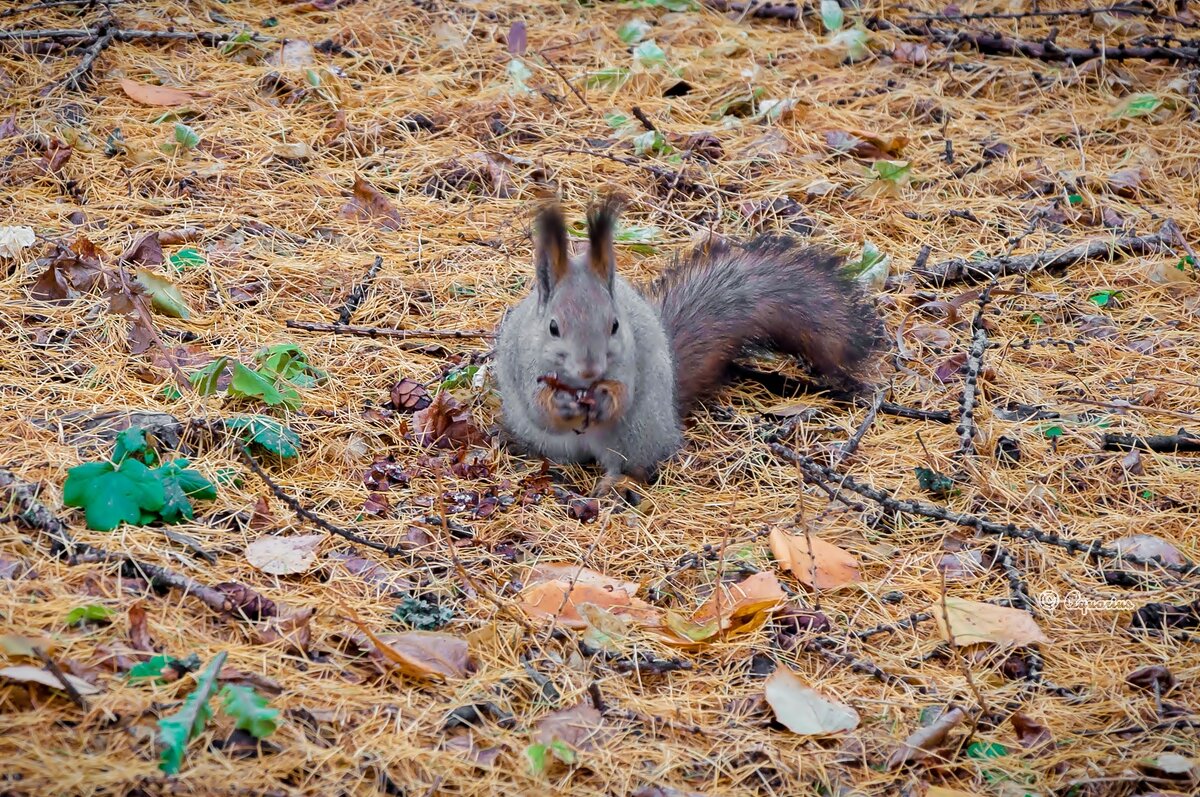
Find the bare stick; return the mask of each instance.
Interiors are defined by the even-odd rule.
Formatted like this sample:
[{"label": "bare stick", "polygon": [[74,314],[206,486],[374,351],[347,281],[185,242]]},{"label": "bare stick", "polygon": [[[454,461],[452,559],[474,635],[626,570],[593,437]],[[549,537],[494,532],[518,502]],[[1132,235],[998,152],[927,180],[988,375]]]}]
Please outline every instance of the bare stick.
[{"label": "bare stick", "polygon": [[356,285],[338,313],[338,324],[343,325],[349,324],[351,317],[365,298],[374,280],[383,264],[383,256],[376,256],[373,263],[368,270],[363,280]]},{"label": "bare stick", "polygon": [[393,328],[383,328],[359,326],[352,326],[341,323],[309,322],[289,319],[286,323],[288,328],[308,331],[369,337],[386,337],[403,339],[416,338],[451,339],[495,338],[495,332],[477,331],[425,330],[404,330]]},{"label": "bare stick", "polygon": [[237,447],[242,459],[264,483],[276,497],[290,507],[297,516],[312,523],[325,531],[341,537],[353,543],[379,551],[390,557],[404,557],[411,560],[413,556],[412,552],[398,546],[390,546],[367,538],[329,522],[305,507],[295,498],[287,494],[265,471],[253,457],[243,443],[238,442]]},{"label": "bare stick", "polygon": [[956,430],[960,438],[958,454],[961,458],[976,454],[975,441],[977,430],[974,418],[978,379],[982,370],[983,356],[989,340],[984,322],[984,315],[996,283],[994,279],[980,295],[978,301],[978,308],[972,323],[973,333],[973,340],[963,367],[964,387],[960,402],[959,423]]},{"label": "bare stick", "polygon": [[833,464],[836,468],[849,456],[856,451],[867,431],[874,421],[883,403],[883,390],[878,390],[864,419],[853,435],[841,446],[833,460]]},{"label": "bare stick", "polygon": [[0,40],[56,39],[92,39],[99,35],[100,31],[96,29],[39,29],[37,30],[24,30],[0,31]]},{"label": "bare stick", "polygon": [[941,286],[953,283],[978,281],[1013,275],[1020,275],[1065,268],[1082,261],[1094,259],[1113,260],[1119,255],[1132,254],[1147,254],[1170,248],[1170,242],[1176,240],[1175,231],[1167,223],[1158,232],[1144,236],[1124,236],[1092,239],[1064,249],[1011,257],[1006,255],[979,262],[956,258],[939,263],[920,273],[921,284]]},{"label": "bare stick", "polygon": [[84,698],[66,676],[58,664],[39,646],[34,646],[33,652],[53,676],[57,679],[72,701],[84,711],[88,710],[88,705]]},{"label": "bare stick", "polygon": [[1103,447],[1107,450],[1131,450],[1136,449],[1157,452],[1200,452],[1200,436],[1194,434],[1182,429],[1175,435],[1154,435],[1142,437],[1112,433],[1105,433],[1103,440]]},{"label": "bare stick", "polygon": [[581,103],[585,108],[594,114],[596,114],[595,110],[587,101],[583,95],[561,70],[555,61],[546,54],[545,51],[539,51],[539,53],[549,66]]},{"label": "bare stick", "polygon": [[79,64],[68,73],[62,80],[43,89],[41,93],[44,96],[60,85],[72,90],[78,91],[85,89],[90,82],[93,67],[100,54],[111,45],[115,38],[117,31],[107,25],[101,26],[101,32],[89,46],[85,49],[83,57]]}]

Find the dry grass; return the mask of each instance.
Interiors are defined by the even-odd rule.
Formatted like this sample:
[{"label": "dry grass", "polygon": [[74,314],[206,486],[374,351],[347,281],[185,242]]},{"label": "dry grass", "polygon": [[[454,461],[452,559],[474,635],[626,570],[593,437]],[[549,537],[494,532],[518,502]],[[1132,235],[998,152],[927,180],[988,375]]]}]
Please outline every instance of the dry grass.
[{"label": "dry grass", "polygon": [[[1191,241],[1200,230],[1199,136],[1187,102],[1187,67],[1136,61],[1071,67],[930,48],[928,65],[882,58],[842,67],[821,48],[820,28],[724,15],[546,3],[520,10],[492,0],[455,4],[362,0],[328,13],[273,2],[160,0],[111,6],[124,28],[227,31],[242,24],[268,36],[340,43],[353,53],[317,57],[322,86],[289,103],[259,88],[270,71],[301,88],[304,71],[198,44],[116,43],[99,56],[92,89],[38,94],[78,62],[78,53],[31,54],[8,42],[0,50],[0,88],[20,130],[69,142],[74,152],[58,176],[30,173],[39,156],[21,135],[0,140],[1,224],[27,224],[47,239],[74,240],[73,211],[86,214],[85,234],[111,255],[141,232],[199,226],[207,262],[177,275],[193,320],[155,319],[170,343],[184,332],[198,350],[248,359],[262,345],[295,340],[332,376],[288,421],[305,438],[302,456],[274,477],[323,516],[385,543],[399,543],[436,481],[418,466],[410,487],[392,491],[394,518],[358,521],[364,468],[382,454],[414,466],[422,452],[393,421],[365,415],[401,376],[435,385],[451,358],[376,340],[288,331],[286,319],[329,321],[376,254],[385,264],[353,322],[383,327],[488,329],[525,286],[531,257],[525,232],[536,197],[556,184],[574,218],[602,187],[630,197],[626,224],[660,227],[653,254],[620,251],[621,273],[647,279],[688,241],[786,228],[785,213],[747,214],[750,206],[792,196],[819,228],[815,237],[855,254],[869,240],[892,257],[895,276],[883,299],[890,332],[905,326],[905,357],[883,375],[897,404],[954,411],[962,383],[937,381],[934,369],[970,344],[971,301],[957,326],[915,309],[923,300],[954,298],[970,286],[922,289],[907,274],[923,245],[931,260],[1003,253],[1043,207],[1060,210],[1015,245],[1021,254],[1109,233],[1096,223],[1106,208],[1145,233],[1172,217]],[[558,639],[536,648],[520,625],[449,570],[387,564],[455,606],[454,633],[470,634],[479,672],[465,682],[430,687],[376,672],[340,645],[342,603],[382,631],[396,603],[338,569],[276,579],[250,568],[241,550],[260,533],[210,519],[214,512],[247,512],[266,491],[227,444],[197,448],[193,461],[207,475],[232,466],[246,475],[182,530],[219,558],[209,565],[148,527],[93,533],[59,501],[67,469],[89,458],[61,417],[123,408],[210,419],[232,412],[217,398],[163,398],[168,372],[126,352],[125,324],[94,294],[57,307],[29,299],[40,244],[3,272],[3,461],[87,542],[177,570],[207,584],[238,580],[289,606],[317,608],[310,661],[175,592],[146,598],[153,640],[173,655],[229,653],[229,665],[277,681],[286,718],[270,754],[240,759],[208,747],[230,729],[220,718],[192,746],[177,782],[159,779],[151,731],[186,689],[134,686],[105,671],[86,714],[60,696],[0,686],[0,791],[6,794],[628,794],[646,783],[709,794],[921,793],[926,782],[997,795],[1019,782],[1044,793],[1121,795],[1173,784],[1146,780],[1135,762],[1168,750],[1194,750],[1194,731],[1166,730],[1115,736],[1105,730],[1156,723],[1154,698],[1124,684],[1130,670],[1161,662],[1181,682],[1170,703],[1198,706],[1196,643],[1128,634],[1129,610],[1039,612],[1046,680],[1084,693],[1076,702],[1003,676],[1004,653],[966,659],[991,708],[1017,707],[1050,729],[1058,748],[1039,756],[1021,751],[1009,723],[978,728],[977,740],[1005,744],[1013,754],[984,762],[966,757],[893,773],[874,769],[932,706],[976,704],[962,671],[949,659],[918,660],[939,645],[932,623],[845,644],[847,652],[925,685],[929,692],[879,682],[813,653],[775,648],[776,625],[686,656],[692,669],[663,676],[623,674]],[[990,341],[977,411],[979,456],[958,460],[955,426],[879,415],[843,471],[904,496],[916,495],[915,465],[965,474],[951,507],[1088,541],[1154,532],[1197,560],[1195,455],[1145,452],[1136,476],[1098,444],[1103,432],[1166,433],[1190,425],[1200,397],[1197,283],[1160,286],[1149,275],[1171,253],[1076,265],[1063,275],[1005,279],[987,317]],[[685,451],[638,511],[578,523],[554,500],[469,519],[475,537],[456,550],[471,578],[507,602],[520,569],[504,556],[571,561],[660,588],[665,604],[696,606],[717,568],[675,571],[680,558],[725,539],[747,542],[767,567],[761,531],[801,509],[798,475],[764,446],[765,411],[786,402],[816,408],[788,442],[816,454],[851,436],[866,412],[807,395],[792,402],[740,384],[695,419]],[[803,504],[822,534],[862,557],[866,582],[819,598],[837,636],[924,610],[940,596],[935,565],[951,537],[978,551],[991,542],[936,521],[904,516],[891,531],[807,487]],[[131,593],[115,567],[61,563],[27,530],[5,523],[0,553],[33,566],[37,579],[0,581],[0,611],[6,631],[57,639],[56,658],[96,672],[107,650],[123,650]],[[616,735],[575,767],[535,779],[521,756],[532,723],[547,710],[520,661],[527,653],[571,705],[595,682],[615,714],[608,722]],[[863,724],[849,739],[807,741],[727,706],[762,690],[750,656],[771,655],[825,692],[859,708]],[[724,157],[687,166],[707,194],[672,188],[640,168],[574,152],[614,134],[603,116],[638,106],[670,134],[715,133]],[[1104,585],[1094,565],[1050,545],[1008,543],[1029,590],[1183,603],[1196,599],[1196,578],[1131,590]],[[907,137],[915,182],[893,197],[865,196],[864,164],[829,153],[822,132],[832,128]],[[172,128],[120,92],[120,77],[211,92],[194,103],[199,152],[148,159]],[[653,35],[693,91],[667,99],[663,72],[634,75],[620,87],[586,88],[586,74],[630,63],[615,30],[635,15],[657,22]],[[506,749],[494,766],[482,770],[440,745],[448,710],[487,699],[515,714],[515,728],[480,727],[476,744]],[[393,233],[338,216],[356,174],[389,192],[405,223]],[[714,109],[753,88],[799,105],[775,124],[713,122]],[[532,95],[513,95],[504,35],[518,15],[528,23]],[[492,478],[446,483],[454,491],[517,483],[539,467],[496,446],[488,451]],[[1073,43],[1102,37],[1085,19],[975,22],[1040,40],[1051,22]],[[1052,442],[1039,422],[1004,420],[998,412],[1012,401],[1080,415]],[[981,600],[1007,598],[1005,574],[995,569],[949,585],[950,594]],[[1110,119],[1123,97],[1148,91],[1169,100],[1161,118]],[[5,27],[74,27],[79,18],[59,8],[4,17]],[[119,611],[113,624],[69,629],[62,618],[82,603],[102,603]],[[511,196],[500,198],[472,152],[509,155]],[[1106,190],[1106,175],[1141,166],[1147,177],[1132,198]],[[495,422],[495,402],[480,390],[456,390],[484,425]],[[253,278],[269,283],[256,307],[235,305],[228,290]],[[1000,469],[991,455],[1001,434],[1020,442],[1021,464]],[[992,140],[1010,145],[1008,156],[959,178]],[[271,154],[282,143],[310,144],[313,157],[290,163]],[[130,155],[105,157],[105,139],[119,127]],[[1117,306],[1098,309],[1087,299],[1101,288],[1121,291]],[[397,120],[420,112],[437,130],[409,132]],[[281,533],[304,525],[272,499]],[[484,343],[442,341],[453,354],[482,353]],[[434,191],[458,162],[473,175]],[[345,111],[346,135],[329,142],[336,111]],[[566,482],[582,488],[593,474],[569,468]],[[551,63],[586,94],[587,107],[565,86]],[[805,188],[823,179],[837,188],[810,198]],[[1028,193],[1041,178],[1057,187],[1047,196]],[[887,54],[895,41],[877,33],[874,50]],[[242,233],[248,220],[270,226],[266,234]],[[1080,339],[1075,347],[1037,344],[1047,339]],[[632,158],[627,140],[610,151]],[[444,545],[428,561],[446,564]]]}]

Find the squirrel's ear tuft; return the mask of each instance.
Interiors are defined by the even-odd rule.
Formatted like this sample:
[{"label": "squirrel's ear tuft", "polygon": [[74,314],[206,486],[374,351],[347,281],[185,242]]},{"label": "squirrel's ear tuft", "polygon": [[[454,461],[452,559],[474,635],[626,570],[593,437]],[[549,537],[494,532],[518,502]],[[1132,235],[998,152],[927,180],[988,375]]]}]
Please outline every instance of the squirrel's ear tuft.
[{"label": "squirrel's ear tuft", "polygon": [[535,244],[535,265],[539,292],[542,300],[546,301],[557,282],[566,276],[568,269],[568,236],[560,207],[556,204],[548,204],[539,212],[536,223]]},{"label": "squirrel's ear tuft", "polygon": [[606,283],[611,291],[615,270],[614,234],[621,207],[620,197],[609,196],[589,209],[587,218],[589,243],[588,256],[589,268]]}]

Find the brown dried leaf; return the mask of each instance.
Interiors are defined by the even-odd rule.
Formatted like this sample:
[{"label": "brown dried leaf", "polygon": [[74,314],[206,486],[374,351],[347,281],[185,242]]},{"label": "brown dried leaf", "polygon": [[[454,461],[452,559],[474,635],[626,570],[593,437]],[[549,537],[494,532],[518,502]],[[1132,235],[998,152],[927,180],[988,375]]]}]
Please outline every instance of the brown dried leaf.
[{"label": "brown dried leaf", "polygon": [[534,737],[536,741],[548,746],[559,740],[577,751],[588,751],[603,743],[611,732],[603,726],[603,718],[599,711],[589,702],[581,702],[573,706],[555,711],[538,720]]},{"label": "brown dried leaf", "polygon": [[1144,183],[1149,179],[1149,174],[1145,168],[1140,166],[1120,170],[1108,176],[1107,185],[1112,192],[1122,197],[1135,197],[1142,188]]},{"label": "brown dried leaf", "polygon": [[182,227],[158,232],[157,235],[160,245],[167,246],[173,246],[194,241],[202,234],[203,230],[198,227]]},{"label": "brown dried leaf", "polygon": [[239,582],[221,582],[214,586],[215,590],[225,595],[231,605],[231,611],[236,614],[240,613],[251,619],[257,619],[276,616],[278,609],[276,604],[250,587]]},{"label": "brown dried leaf", "polygon": [[409,579],[400,573],[381,564],[351,553],[334,552],[327,555],[327,559],[338,563],[340,568],[371,586],[382,592],[399,592],[411,589],[413,585]]},{"label": "brown dried leaf", "polygon": [[1051,732],[1047,726],[1034,720],[1027,715],[1020,711],[1016,711],[1009,718],[1021,746],[1028,749],[1039,748],[1052,742]]},{"label": "brown dried leaf", "polygon": [[339,215],[343,218],[375,221],[381,229],[392,231],[401,229],[404,225],[401,215],[385,194],[360,176],[356,176],[351,197],[342,208]]},{"label": "brown dried leaf", "polygon": [[928,63],[929,59],[928,44],[917,42],[902,42],[897,43],[894,48],[892,54],[892,58],[897,62],[921,65]]},{"label": "brown dried leaf", "polygon": [[[948,596],[945,600],[945,611],[957,645],[964,646],[983,643],[1023,646],[1051,641],[1038,626],[1032,616],[1027,611]],[[940,600],[926,610],[934,616],[942,638],[950,638]]]},{"label": "brown dried leaf", "polygon": [[327,538],[326,533],[288,537],[269,535],[258,538],[245,548],[245,555],[250,564],[260,571],[275,575],[288,575],[306,572],[312,567],[316,560],[316,548]]},{"label": "brown dried leaf", "polygon": [[637,593],[639,586],[638,582],[623,581],[573,563],[561,563],[551,562],[535,564],[523,577],[523,582],[527,586],[547,581],[561,581],[578,584],[587,584],[613,590],[621,590],[631,597]]},{"label": "brown dried leaf", "polygon": [[150,266],[161,265],[165,259],[158,232],[151,232],[143,235],[132,244],[119,256],[118,261],[119,265]]},{"label": "brown dried leaf", "polygon": [[413,420],[413,431],[419,445],[450,449],[482,443],[483,436],[472,420],[469,409],[464,406],[446,391],[441,391],[428,407],[415,413]]},{"label": "brown dried leaf", "polygon": [[345,613],[374,646],[377,653],[403,673],[414,678],[441,680],[467,677],[472,669],[467,641],[444,633],[414,631],[397,634],[376,635],[349,610],[343,607]]},{"label": "brown dried leaf", "polygon": [[898,749],[890,755],[886,766],[888,770],[893,770],[905,764],[922,760],[932,754],[940,746],[944,744],[949,732],[966,718],[966,714],[962,709],[955,707],[945,712],[928,726],[919,728],[910,734]]},{"label": "brown dried leaf", "polygon": [[534,618],[555,618],[560,626],[573,629],[585,629],[588,624],[580,613],[579,606],[585,603],[594,604],[616,615],[626,616],[643,625],[653,627],[660,624],[659,611],[649,604],[632,596],[623,589],[591,583],[575,583],[573,587],[568,580],[552,580],[537,583],[527,587],[520,593],[519,604],[525,613]]},{"label": "brown dried leaf", "polygon": [[786,596],[773,572],[763,571],[752,575],[740,582],[733,584],[720,584],[716,591],[694,615],[693,622],[705,624],[720,617],[724,627],[729,621],[756,616],[774,609],[786,600]]},{"label": "brown dried leaf", "polygon": [[832,589],[862,581],[858,559],[852,554],[812,534],[789,534],[776,526],[770,531],[769,541],[771,549],[781,569],[791,572],[798,580],[812,588],[820,590]]},{"label": "brown dried leaf", "polygon": [[1173,689],[1177,683],[1176,679],[1167,667],[1163,665],[1150,665],[1131,672],[1126,678],[1126,682],[1132,685],[1152,692],[1157,688],[1160,695],[1165,695]]},{"label": "brown dried leaf", "polygon": [[371,517],[387,517],[391,509],[390,501],[386,495],[377,492],[373,492],[368,495],[361,510],[362,514]]},{"label": "brown dried leaf", "polygon": [[829,130],[823,134],[828,147],[837,152],[848,154],[857,159],[865,161],[888,160],[898,158],[909,141],[905,136],[885,137],[861,131]]},{"label": "brown dried leaf", "polygon": [[131,605],[128,611],[130,628],[128,636],[129,644],[133,649],[143,651],[151,651],[155,650],[147,625],[147,615],[144,601],[138,600]]},{"label": "brown dried leaf", "polygon": [[121,88],[128,97],[138,103],[151,106],[170,107],[187,105],[199,97],[210,96],[205,92],[191,92],[170,87],[141,83],[127,78],[120,81]]},{"label": "brown dried leaf", "polygon": [[309,607],[266,619],[252,630],[258,644],[269,644],[282,641],[286,651],[299,655],[306,655],[311,641],[311,629],[309,624],[316,610]]},{"label": "brown dried leaf", "polygon": [[962,368],[968,358],[967,352],[958,352],[948,358],[939,365],[935,371],[935,377],[943,384],[958,380],[961,376]]},{"label": "brown dried leaf", "polygon": [[460,734],[448,736],[442,743],[442,749],[448,751],[462,755],[468,760],[475,764],[485,768],[493,766],[503,751],[501,747],[478,748],[475,743],[474,736],[470,731]]},{"label": "brown dried leaf", "polygon": [[101,253],[90,240],[80,235],[68,249],[56,244],[52,255],[37,262],[46,266],[46,270],[40,275],[31,292],[31,297],[38,301],[59,302],[71,299],[75,291],[86,292],[96,287],[102,278],[102,268],[99,260]]},{"label": "brown dried leaf", "polygon": [[427,408],[432,402],[428,392],[424,385],[408,378],[403,378],[393,386],[390,392],[390,406],[397,411],[406,412],[415,412]]},{"label": "brown dried leaf", "polygon": [[276,527],[277,521],[270,509],[266,496],[259,496],[253,508],[250,520],[248,525],[250,529],[257,530],[263,530]]}]

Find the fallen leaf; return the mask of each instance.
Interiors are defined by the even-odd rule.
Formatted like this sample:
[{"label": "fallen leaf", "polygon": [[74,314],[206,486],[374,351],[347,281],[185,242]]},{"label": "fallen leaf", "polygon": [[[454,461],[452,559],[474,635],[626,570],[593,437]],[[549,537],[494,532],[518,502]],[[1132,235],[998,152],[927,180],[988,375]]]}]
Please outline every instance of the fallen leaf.
[{"label": "fallen leaf", "polygon": [[285,39],[278,50],[266,59],[267,63],[272,65],[291,68],[296,68],[310,66],[315,63],[315,52],[312,44],[306,40],[294,39]]},{"label": "fallen leaf", "polygon": [[789,534],[777,526],[770,531],[769,541],[772,552],[781,568],[792,573],[802,583],[819,590],[833,589],[862,580],[856,556],[811,534],[803,535]]},{"label": "fallen leaf", "polygon": [[118,258],[118,264],[123,265],[156,266],[165,263],[165,257],[157,231],[144,234],[132,243]]},{"label": "fallen leaf", "polygon": [[252,620],[275,616],[279,610],[277,604],[246,585],[239,582],[222,582],[215,585],[214,589],[224,595],[229,602],[229,612],[234,615],[241,614]]},{"label": "fallen leaf", "polygon": [[1052,742],[1051,732],[1047,726],[1032,719],[1021,711],[1016,711],[1009,718],[1021,746],[1027,749],[1039,748]]},{"label": "fallen leaf", "polygon": [[1172,752],[1164,752],[1153,758],[1142,759],[1137,762],[1139,767],[1152,774],[1171,779],[1178,779],[1195,780],[1197,773],[1198,767],[1195,761],[1183,755]]},{"label": "fallen leaf", "polygon": [[386,565],[366,559],[354,553],[331,552],[326,558],[337,563],[339,567],[380,592],[391,593],[407,591],[413,587],[412,582],[400,572],[390,569]]},{"label": "fallen leaf", "polygon": [[253,508],[250,520],[248,526],[250,529],[259,531],[275,527],[277,521],[271,511],[267,500],[265,496],[259,496]]},{"label": "fallen leaf", "polygon": [[472,421],[470,410],[446,391],[442,391],[436,395],[429,406],[416,412],[413,418],[412,428],[419,445],[450,449],[477,444],[482,441],[482,434]]},{"label": "fallen leaf", "polygon": [[892,52],[892,58],[897,62],[921,65],[928,63],[929,59],[928,45],[924,43],[914,42],[898,42],[895,46]]},{"label": "fallen leaf", "polygon": [[968,358],[967,352],[958,352],[948,358],[937,367],[935,371],[935,376],[941,384],[946,384],[952,381],[958,381],[961,377],[962,368]]},{"label": "fallen leaf", "polygon": [[341,208],[340,216],[344,218],[354,218],[371,221],[376,221],[379,227],[385,230],[393,231],[401,229],[404,223],[399,211],[393,206],[385,194],[360,176],[356,176],[352,191],[352,198]]},{"label": "fallen leaf", "polygon": [[1167,695],[1177,684],[1176,679],[1167,667],[1163,665],[1151,665],[1134,670],[1126,676],[1126,683],[1152,692],[1157,689],[1159,695]]},{"label": "fallen leaf", "polygon": [[587,624],[579,611],[579,606],[586,603],[593,604],[615,614],[628,617],[642,625],[657,626],[661,620],[657,609],[644,601],[633,597],[623,589],[578,582],[572,586],[568,581],[553,580],[540,582],[525,588],[520,594],[519,605],[525,613],[534,618],[555,618],[559,625],[576,630],[585,628]]},{"label": "fallen leaf", "polygon": [[[55,675],[40,667],[32,665],[17,665],[0,669],[0,678],[6,678],[12,681],[23,683],[36,683],[52,688],[63,690],[62,683]],[[99,693],[101,689],[78,677],[64,673],[63,677],[71,684],[80,695],[90,695]]]},{"label": "fallen leaf", "polygon": [[559,581],[593,585],[605,588],[622,590],[632,597],[637,593],[640,585],[636,582],[623,581],[572,563],[552,563],[536,563],[523,577],[523,583],[527,586],[546,581]]},{"label": "fallen leaf", "polygon": [[909,141],[905,136],[886,137],[860,131],[828,130],[823,134],[828,147],[837,152],[848,154],[857,159],[865,161],[885,161],[897,158]]},{"label": "fallen leaf", "polygon": [[622,617],[594,604],[588,603],[581,603],[578,608],[586,627],[581,639],[583,643],[594,649],[619,654],[625,647],[623,643],[629,635],[631,624],[628,618]]},{"label": "fallen leaf", "polygon": [[1145,168],[1139,166],[1120,170],[1108,176],[1107,185],[1115,194],[1125,197],[1132,197],[1136,196],[1149,176]]},{"label": "fallen leaf", "polygon": [[587,751],[595,748],[609,735],[607,730],[603,725],[603,718],[599,711],[588,702],[581,702],[573,706],[558,710],[546,715],[536,722],[535,740],[542,744],[549,746],[557,741],[562,742],[579,751]]},{"label": "fallen leaf", "polygon": [[2,226],[0,230],[0,258],[16,258],[21,251],[32,246],[37,239],[33,229],[27,226]]},{"label": "fallen leaf", "polygon": [[343,607],[345,613],[374,646],[377,653],[406,675],[417,678],[441,680],[467,677],[472,669],[467,641],[459,637],[437,632],[413,631],[396,634],[376,635],[349,610]]},{"label": "fallen leaf", "polygon": [[832,700],[806,685],[786,666],[780,666],[767,680],[764,686],[764,694],[778,721],[794,733],[805,735],[819,735],[835,733],[855,729],[859,724],[859,715],[853,708]]},{"label": "fallen leaf", "polygon": [[311,146],[303,142],[293,142],[291,143],[277,143],[272,148],[273,154],[277,157],[290,160],[305,160],[313,157],[315,153]]},{"label": "fallen leaf", "polygon": [[753,574],[742,581],[734,584],[720,584],[717,590],[696,613],[693,618],[694,622],[705,623],[720,616],[723,625],[728,621],[754,616],[775,608],[787,598],[774,573],[765,571]]},{"label": "fallen leaf", "polygon": [[307,656],[312,634],[309,623],[316,611],[311,607],[294,610],[285,613],[278,613],[273,617],[264,620],[253,628],[252,633],[259,644],[270,644],[283,641],[285,650],[296,655]]},{"label": "fallen leaf", "polygon": [[45,270],[38,278],[31,291],[32,298],[39,301],[58,302],[70,300],[76,291],[85,292],[92,290],[101,282],[102,276],[99,250],[87,239],[81,236],[72,243],[69,248],[54,243],[53,255],[37,260],[38,265],[45,265]]},{"label": "fallen leaf", "polygon": [[[1182,566],[1186,561],[1181,552],[1171,543],[1157,536],[1149,534],[1136,534],[1117,540],[1111,544],[1119,556],[1130,555],[1147,558],[1159,557],[1166,564]],[[1144,568],[1145,566],[1129,562],[1129,566]]]},{"label": "fallen leaf", "polygon": [[205,92],[191,92],[170,87],[141,83],[127,78],[120,81],[121,88],[129,98],[144,105],[168,107],[188,105],[199,97],[208,96]]},{"label": "fallen leaf", "polygon": [[130,645],[133,649],[148,652],[155,650],[147,625],[147,615],[144,601],[138,600],[131,605],[128,611],[129,623],[130,627],[128,637]]},{"label": "fallen leaf", "polygon": [[149,297],[153,308],[164,315],[185,320],[189,318],[190,312],[184,299],[177,286],[167,279],[145,269],[137,269],[135,281]]},{"label": "fallen leaf", "polygon": [[310,569],[316,560],[316,548],[326,537],[325,533],[291,537],[269,536],[261,537],[249,544],[245,550],[246,558],[255,568],[267,573],[277,575],[285,575],[301,573]]},{"label": "fallen leaf", "polygon": [[441,749],[463,755],[471,762],[482,767],[490,767],[494,765],[499,757],[503,752],[503,748],[499,747],[478,748],[474,741],[473,734],[468,732],[446,737],[442,744]]},{"label": "fallen leaf", "polygon": [[[948,596],[945,600],[945,613],[949,618],[949,625],[953,630],[954,642],[961,646],[983,643],[1024,646],[1036,643],[1050,643],[1050,639],[1042,631],[1027,611]],[[934,616],[942,638],[950,638],[940,600],[926,610]]]},{"label": "fallen leaf", "polygon": [[956,707],[944,712],[933,722],[912,732],[904,741],[899,748],[890,755],[886,766],[888,770],[893,770],[905,764],[922,760],[934,752],[944,743],[950,731],[967,717],[962,709]]},{"label": "fallen leaf", "polygon": [[516,20],[511,25],[506,38],[507,49],[510,54],[518,57],[524,55],[527,47],[527,30],[526,23],[522,20]]}]

